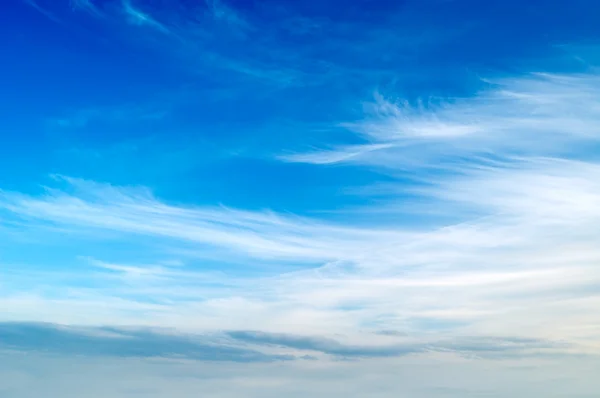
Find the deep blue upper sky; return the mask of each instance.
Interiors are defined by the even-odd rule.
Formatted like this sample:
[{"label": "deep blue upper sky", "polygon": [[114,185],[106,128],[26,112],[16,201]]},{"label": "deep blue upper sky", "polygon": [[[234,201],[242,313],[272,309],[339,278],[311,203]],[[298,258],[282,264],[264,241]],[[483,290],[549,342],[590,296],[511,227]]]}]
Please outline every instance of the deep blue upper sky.
[{"label": "deep blue upper sky", "polygon": [[309,165],[283,165],[272,160],[278,154],[355,140],[336,124],[361,118],[361,102],[371,100],[375,91],[411,100],[432,97],[468,96],[483,86],[480,78],[536,70],[570,70],[582,67],[574,59],[575,45],[591,45],[599,30],[592,1],[441,1],[291,1],[179,2],[138,1],[130,7],[155,19],[155,24],[139,22],[119,1],[37,1],[35,8],[25,1],[8,1],[1,14],[4,61],[1,66],[2,86],[2,141],[0,167],[11,172],[0,175],[0,186],[28,191],[52,173],[119,184],[148,185],[165,199],[195,203],[220,203],[244,208],[272,208],[295,211],[328,210],[340,206],[339,188],[371,182],[380,178],[365,170],[352,173],[339,169],[318,170]]}]

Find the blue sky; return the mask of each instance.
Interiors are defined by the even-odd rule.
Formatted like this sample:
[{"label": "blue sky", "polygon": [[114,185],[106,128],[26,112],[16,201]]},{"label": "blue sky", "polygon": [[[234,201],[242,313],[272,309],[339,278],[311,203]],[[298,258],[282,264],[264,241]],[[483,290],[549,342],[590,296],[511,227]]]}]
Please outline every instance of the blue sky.
[{"label": "blue sky", "polygon": [[92,397],[186,397],[203,390],[224,397],[304,396],[519,397],[592,397],[600,388],[593,374],[600,351],[600,258],[598,224],[600,220],[600,77],[598,6],[593,0],[543,1],[405,0],[401,1],[149,0],[11,0],[1,6],[2,64],[0,172],[0,397],[33,397],[43,393],[77,398],[93,385]]}]

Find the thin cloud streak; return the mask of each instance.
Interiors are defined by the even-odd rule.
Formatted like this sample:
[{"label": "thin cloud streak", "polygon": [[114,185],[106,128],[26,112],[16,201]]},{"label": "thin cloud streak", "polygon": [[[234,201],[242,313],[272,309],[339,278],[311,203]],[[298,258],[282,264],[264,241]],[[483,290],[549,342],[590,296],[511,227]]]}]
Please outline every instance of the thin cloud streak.
[{"label": "thin cloud streak", "polygon": [[22,0],[25,4],[31,7],[43,15],[47,18],[56,23],[62,23],[62,21],[55,15],[51,12],[42,7],[34,0]]},{"label": "thin cloud streak", "polygon": [[24,323],[0,323],[0,349],[14,349],[27,352],[50,352],[56,354],[79,355],[91,357],[154,358],[166,358],[210,361],[261,362],[293,360],[298,358],[291,355],[271,355],[250,349],[224,344],[211,336],[194,336],[148,330],[132,330],[108,328],[80,328],[46,324]]},{"label": "thin cloud streak", "polygon": [[147,26],[156,30],[164,34],[171,36],[176,36],[173,31],[158,21],[149,14],[144,12],[140,10],[134,6],[131,0],[122,0],[122,7],[123,11],[127,17],[128,22],[134,25]]},{"label": "thin cloud streak", "polygon": [[535,356],[553,353],[567,355],[557,349],[568,347],[564,343],[517,337],[479,337],[434,341],[423,343],[409,340],[367,345],[344,344],[334,339],[321,337],[246,331],[231,331],[206,334],[187,334],[163,328],[88,327],[68,326],[46,323],[0,322],[0,348],[28,352],[43,352],[64,355],[80,355],[88,357],[102,357],[176,359],[204,361],[253,363],[310,359],[319,359],[315,355],[337,358],[380,358],[399,357],[439,352],[449,353],[459,356],[470,355],[489,356],[508,355]]},{"label": "thin cloud streak", "polygon": [[95,17],[101,18],[105,16],[103,12],[95,5],[93,0],[70,0],[71,7],[74,10],[85,12]]},{"label": "thin cloud streak", "polygon": [[[147,234],[231,248],[259,257],[318,260],[338,257],[337,251],[348,250],[344,242],[348,240],[364,245],[373,244],[384,236],[401,238],[402,234],[394,231],[374,231],[334,226],[311,220],[299,218],[291,219],[272,213],[256,213],[224,208],[186,208],[166,205],[157,200],[148,191],[123,189],[72,179],[65,179],[78,193],[73,195],[50,188],[45,200],[8,193],[3,194],[4,201],[0,207],[33,220],[44,220],[58,223],[109,229],[126,232]],[[316,243],[315,236],[321,236],[321,243]],[[149,224],[145,220],[153,220]]]},{"label": "thin cloud streak", "polygon": [[[341,124],[351,132],[369,141],[368,145],[359,145],[335,151],[320,151],[283,157],[286,161],[320,164],[349,162],[399,170],[416,167],[433,168],[441,162],[444,168],[449,160],[477,157],[504,158],[523,156],[548,156],[570,154],[585,147],[589,143],[597,142],[600,104],[600,76],[594,73],[574,75],[558,75],[537,73],[522,77],[489,80],[487,89],[474,96],[445,103],[439,100],[414,105],[406,102],[392,102],[377,94],[375,102],[366,105],[367,118],[362,121]],[[351,151],[355,156],[344,156]]]}]

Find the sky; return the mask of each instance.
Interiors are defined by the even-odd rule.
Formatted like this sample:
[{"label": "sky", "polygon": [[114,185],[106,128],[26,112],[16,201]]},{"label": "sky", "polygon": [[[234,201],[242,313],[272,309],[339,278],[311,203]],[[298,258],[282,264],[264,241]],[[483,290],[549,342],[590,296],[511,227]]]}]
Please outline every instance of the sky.
[{"label": "sky", "polygon": [[597,397],[600,362],[600,46],[599,4],[594,0],[396,0],[277,0],[7,0],[0,5],[0,84],[0,397],[177,398],[198,397],[386,397],[437,398],[480,397]]}]

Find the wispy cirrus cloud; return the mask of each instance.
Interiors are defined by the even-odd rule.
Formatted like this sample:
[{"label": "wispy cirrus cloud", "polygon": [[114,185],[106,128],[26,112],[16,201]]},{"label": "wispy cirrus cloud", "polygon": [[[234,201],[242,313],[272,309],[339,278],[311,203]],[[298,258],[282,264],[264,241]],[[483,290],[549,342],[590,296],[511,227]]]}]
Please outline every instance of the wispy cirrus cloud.
[{"label": "wispy cirrus cloud", "polygon": [[[87,232],[90,239],[103,239],[96,233],[105,230],[128,236],[156,237],[169,247],[183,243],[199,253],[219,247],[220,260],[236,262],[245,258],[273,262],[289,261],[320,265],[292,272],[276,267],[268,277],[195,274],[199,269],[171,269],[140,264],[94,263],[111,275],[117,273],[125,284],[106,284],[78,289],[76,296],[60,294],[49,305],[61,304],[61,316],[49,310],[48,314],[72,322],[90,322],[74,314],[70,301],[76,297],[79,308],[98,308],[95,303],[103,302],[104,314],[96,312],[96,319],[121,324],[126,318],[123,311],[140,310],[135,319],[139,324],[173,324],[183,328],[257,330],[274,332],[343,333],[361,342],[363,330],[393,329],[405,332],[459,335],[502,334],[563,339],[583,345],[576,349],[593,350],[595,318],[588,313],[598,300],[593,288],[600,278],[595,264],[600,255],[597,249],[596,168],[581,168],[581,162],[561,160],[558,177],[552,175],[545,161],[531,163],[538,168],[505,170],[495,180],[488,171],[476,178],[468,174],[446,186],[446,180],[430,185],[424,195],[435,200],[432,204],[456,212],[462,205],[467,209],[463,223],[422,230],[373,226],[366,228],[276,214],[220,208],[183,207],[162,203],[147,191],[118,188],[66,178],[66,190],[48,189],[46,196],[36,197],[4,191],[1,200],[2,215],[16,217],[34,230],[56,224],[67,230]],[[34,317],[45,306],[43,297],[13,297],[4,299],[2,304]],[[456,327],[436,329],[435,321],[459,321]],[[472,194],[484,182],[488,194]],[[154,298],[154,304],[144,302],[150,293]],[[474,207],[480,215],[469,219]],[[193,313],[203,321],[193,322]]]},{"label": "wispy cirrus cloud", "polygon": [[[106,236],[126,238],[139,248],[159,245],[168,254],[179,253],[184,263],[194,257],[238,265],[258,264],[271,269],[263,275],[203,273],[210,266],[198,263],[177,270],[129,259],[117,262],[104,258],[100,249],[78,274],[99,276],[95,286],[76,285],[71,291],[48,290],[43,281],[22,280],[24,295],[8,290],[0,301],[1,309],[35,318],[53,317],[67,323],[96,324],[101,321],[118,324],[133,319],[141,325],[168,324],[190,329],[257,330],[267,333],[345,334],[346,344],[360,347],[378,330],[444,337],[505,335],[569,341],[569,350],[597,352],[598,318],[592,310],[599,302],[597,287],[600,277],[596,264],[599,258],[597,225],[600,220],[600,168],[590,148],[597,143],[598,76],[591,73],[564,75],[535,74],[489,82],[489,88],[472,97],[411,106],[379,99],[366,107],[366,120],[344,125],[365,141],[364,145],[283,157],[284,162],[304,162],[324,167],[333,163],[367,167],[390,176],[390,183],[379,193],[385,202],[415,217],[432,212],[445,216],[422,225],[385,219],[385,212],[360,225],[351,216],[339,220],[215,206],[197,206],[168,203],[145,188],[122,187],[60,176],[41,196],[10,190],[0,192],[0,215],[25,229],[64,240],[70,235],[102,245]],[[93,319],[82,315],[83,309],[96,311]],[[392,336],[376,334],[380,340]],[[285,265],[296,264],[293,272]]]},{"label": "wispy cirrus cloud", "polygon": [[341,124],[364,140],[367,144],[325,151],[283,156],[286,161],[320,164],[347,162],[372,165],[401,170],[419,166],[434,168],[441,162],[462,160],[471,161],[479,159],[496,160],[509,157],[568,155],[598,140],[598,121],[597,110],[600,105],[600,97],[597,93],[600,86],[600,79],[596,73],[561,75],[538,73],[525,76],[487,80],[488,87],[475,96],[450,100],[434,99],[413,104],[400,101],[390,101],[377,93],[375,102],[365,104],[366,118],[361,121]]},{"label": "wispy cirrus cloud", "polygon": [[[203,243],[235,249],[251,255],[279,258],[320,259],[335,258],[338,251],[347,250],[346,239],[367,245],[386,235],[390,237],[400,236],[402,232],[390,231],[366,230],[325,224],[317,221],[298,217],[287,217],[271,212],[250,212],[222,207],[206,208],[187,208],[167,205],[159,201],[146,189],[123,189],[72,178],[61,178],[77,192],[74,196],[59,190],[49,189],[46,199],[41,200],[5,193],[6,201],[2,207],[32,220],[41,220],[76,225],[160,236],[198,243]],[[90,200],[80,201],[79,193]],[[150,224],[144,222],[149,216],[154,221]],[[321,236],[321,244],[316,241],[316,236]]]},{"label": "wispy cirrus cloud", "polygon": [[[457,34],[444,29],[443,34],[434,34],[424,39],[420,36],[408,31],[403,32],[404,40],[396,40],[399,32],[380,25],[373,25],[364,21],[347,21],[297,14],[292,6],[266,6],[254,8],[252,17],[245,15],[243,10],[224,0],[209,0],[194,3],[176,2],[177,7],[168,7],[159,3],[129,0],[102,3],[91,0],[65,0],[57,5],[70,5],[70,10],[85,13],[101,18],[106,28],[117,31],[121,23],[144,29],[137,32],[129,31],[127,40],[135,39],[148,45],[166,58],[174,60],[185,66],[186,72],[219,71],[233,74],[251,81],[279,88],[309,86],[320,86],[326,81],[335,81],[345,74],[347,78],[370,78],[382,75],[390,76],[391,69],[373,65],[361,66],[351,65],[350,59],[355,62],[358,58],[370,59],[360,48],[399,46],[401,50],[414,49],[418,46],[435,45],[444,37]],[[282,37],[291,36],[299,39],[296,47],[290,49]],[[340,52],[344,59],[343,65],[338,62],[342,59],[323,59],[324,54]],[[410,10],[405,9],[403,14],[393,6],[389,18],[401,17]],[[60,7],[60,16],[72,22],[73,16]],[[368,34],[355,37],[351,32],[359,28],[366,30]],[[164,36],[164,42],[148,35],[149,30]],[[41,10],[46,10],[31,0],[31,5]],[[313,39],[318,39],[321,44],[315,47]],[[362,45],[355,45],[358,39]]]},{"label": "wispy cirrus cloud", "polygon": [[98,17],[104,17],[104,13],[99,9],[93,0],[70,0],[70,4],[73,10],[85,12],[93,16]]},{"label": "wispy cirrus cloud", "polygon": [[34,0],[23,0],[23,2],[27,5],[31,7],[52,21],[58,23],[62,23],[61,19],[59,18],[53,13],[40,5]]},{"label": "wispy cirrus cloud", "polygon": [[[222,397],[343,397],[596,396],[600,343],[600,232],[600,163],[597,153],[600,119],[600,77],[592,64],[578,61],[579,73],[565,72],[566,60],[552,60],[555,43],[592,35],[597,25],[585,0],[555,7],[467,1],[468,13],[458,11],[457,1],[349,2],[281,2],[98,0],[26,1],[25,15],[41,13],[58,22],[24,30],[21,18],[6,22],[18,41],[6,51],[16,62],[7,66],[7,76],[38,69],[12,81],[8,93],[30,93],[28,101],[7,101],[9,130],[26,137],[22,144],[11,136],[1,159],[5,169],[0,194],[0,396],[10,398],[53,396],[169,397],[201,394]],[[46,118],[46,130],[36,134],[22,115]],[[165,87],[197,87],[181,96],[165,95]],[[506,71],[499,79],[472,79],[492,69]],[[380,88],[371,102],[359,103],[375,86]],[[564,70],[560,73],[520,73],[516,70]],[[59,172],[42,188],[38,177]]]},{"label": "wispy cirrus cloud", "polygon": [[149,14],[141,10],[135,6],[131,0],[122,0],[122,10],[126,17],[128,22],[134,25],[142,26],[146,26],[167,35],[174,36],[174,32],[170,29],[164,24],[160,22]]}]

